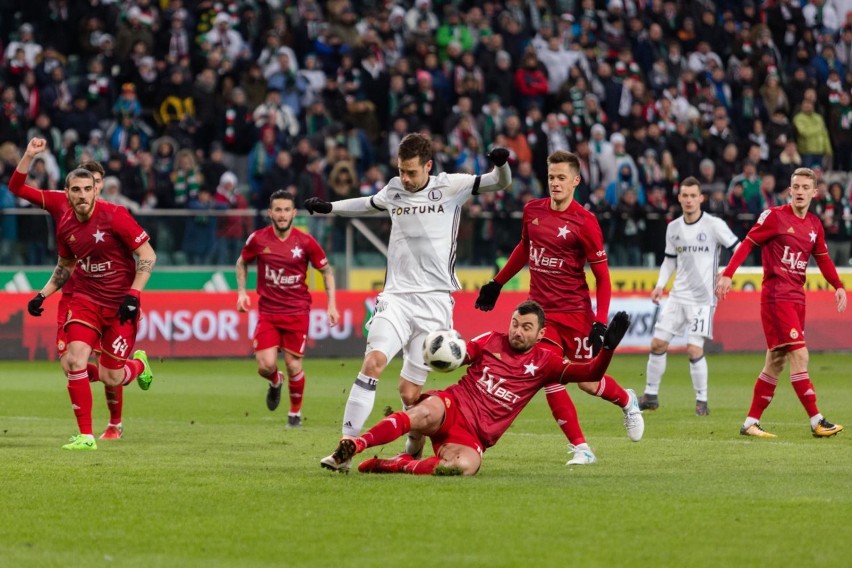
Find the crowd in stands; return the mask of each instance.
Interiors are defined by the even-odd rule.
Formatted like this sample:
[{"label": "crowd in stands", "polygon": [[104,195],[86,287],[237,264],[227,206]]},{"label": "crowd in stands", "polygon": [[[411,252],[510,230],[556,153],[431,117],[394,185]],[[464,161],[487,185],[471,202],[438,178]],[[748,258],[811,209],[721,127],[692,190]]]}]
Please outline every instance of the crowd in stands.
[{"label": "crowd in stands", "polygon": [[[546,155],[562,148],[579,154],[584,178],[576,198],[597,214],[606,233],[612,264],[632,266],[660,263],[666,223],[678,214],[676,192],[679,181],[690,175],[701,180],[707,210],[725,218],[742,237],[762,210],[778,203],[795,167],[814,167],[822,178],[815,211],[822,217],[836,263],[847,266],[852,230],[848,186],[831,175],[852,170],[852,0],[504,0],[500,1],[434,0],[51,0],[47,2],[0,2],[0,208],[21,207],[4,188],[29,137],[46,137],[50,150],[34,162],[28,184],[43,188],[60,188],[66,171],[85,159],[104,162],[110,187],[103,195],[141,213],[174,208],[194,211],[196,216],[161,219],[152,232],[156,249],[181,251],[183,262],[231,264],[255,218],[209,216],[206,211],[264,208],[270,193],[281,187],[294,192],[299,205],[310,195],[331,200],[373,194],[393,175],[397,142],[409,131],[427,132],[434,141],[434,172],[485,172],[491,167],[485,156],[494,144],[511,149],[512,189],[472,201],[462,232],[461,260],[486,266],[511,249],[520,234],[517,214],[528,199],[546,195]],[[50,264],[44,217],[7,215],[0,219],[0,263]],[[324,220],[310,225],[323,246],[341,252],[344,224]]]}]

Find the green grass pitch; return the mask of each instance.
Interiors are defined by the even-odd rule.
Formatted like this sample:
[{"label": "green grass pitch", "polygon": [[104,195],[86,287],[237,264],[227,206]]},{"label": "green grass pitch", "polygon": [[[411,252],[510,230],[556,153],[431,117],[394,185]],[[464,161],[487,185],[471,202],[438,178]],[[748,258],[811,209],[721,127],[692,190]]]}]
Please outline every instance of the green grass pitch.
[{"label": "green grass pitch", "polygon": [[[275,414],[265,410],[265,382],[256,376],[253,360],[152,361],[156,380],[148,393],[131,386],[125,391],[125,438],[101,442],[96,452],[74,453],[59,448],[76,429],[63,382],[56,363],[0,363],[0,566],[426,566],[500,567],[553,566],[848,566],[852,555],[852,430],[831,439],[812,439],[806,417],[785,375],[763,420],[764,428],[780,436],[775,440],[746,439],[738,434],[763,355],[716,355],[710,357],[710,417],[697,418],[685,355],[670,355],[661,393],[661,410],[646,414],[646,433],[641,443],[631,443],[624,434],[620,409],[571,388],[587,436],[600,461],[597,465],[567,467],[566,440],[553,422],[542,394],[538,395],[496,447],[486,453],[480,474],[473,478],[337,474],[321,469],[318,462],[335,448],[344,404],[359,361],[308,359],[303,429],[286,430],[286,396]],[[811,369],[821,409],[830,420],[852,427],[852,354],[812,354]],[[642,392],[646,357],[617,355],[610,372],[624,385]],[[370,425],[379,419],[384,406],[400,407],[396,391],[399,363],[394,363],[382,381]],[[96,435],[108,419],[101,385],[94,385]],[[459,374],[430,377],[428,388],[441,388]],[[401,442],[367,452],[390,456],[401,450]]]}]

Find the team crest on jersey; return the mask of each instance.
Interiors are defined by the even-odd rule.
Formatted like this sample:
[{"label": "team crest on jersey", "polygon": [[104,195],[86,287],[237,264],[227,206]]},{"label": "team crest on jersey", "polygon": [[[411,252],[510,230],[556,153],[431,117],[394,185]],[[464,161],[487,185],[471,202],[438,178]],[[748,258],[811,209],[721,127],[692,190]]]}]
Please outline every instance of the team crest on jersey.
[{"label": "team crest on jersey", "polygon": [[436,202],[441,200],[442,198],[442,192],[437,189],[433,189],[429,191],[428,196],[430,200]]},{"label": "team crest on jersey", "polygon": [[816,242],[817,234],[815,231],[811,230],[808,235],[810,240],[810,242],[814,243]]},{"label": "team crest on jersey", "polygon": [[799,335],[797,330],[794,327],[790,332],[790,337],[795,340],[796,339],[798,339]]}]

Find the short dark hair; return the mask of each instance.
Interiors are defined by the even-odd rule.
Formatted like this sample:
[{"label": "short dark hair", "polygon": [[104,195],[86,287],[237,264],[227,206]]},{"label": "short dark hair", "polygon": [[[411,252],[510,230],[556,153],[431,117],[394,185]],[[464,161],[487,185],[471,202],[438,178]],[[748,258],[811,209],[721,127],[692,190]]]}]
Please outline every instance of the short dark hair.
[{"label": "short dark hair", "polygon": [[103,177],[105,174],[105,170],[101,164],[97,161],[93,160],[89,160],[79,164],[77,167],[88,170],[92,174],[98,173]]},{"label": "short dark hair", "polygon": [[86,178],[91,180],[94,186],[94,177],[92,173],[88,169],[82,168],[76,168],[67,174],[65,181],[65,186],[66,188],[70,187],[70,180],[74,178]]},{"label": "short dark hair", "polygon": [[430,139],[418,133],[413,133],[405,136],[399,144],[398,157],[401,160],[409,160],[417,157],[422,166],[432,158],[432,143]]},{"label": "short dark hair", "polygon": [[545,325],[545,313],[542,307],[535,300],[526,300],[517,306],[515,311],[516,311],[521,315],[535,314],[537,317],[539,328],[543,328]]},{"label": "short dark hair", "polygon": [[580,170],[580,161],[576,154],[562,150],[557,150],[549,155],[547,161],[548,165],[551,165],[561,163],[567,163],[571,169],[579,174]]},{"label": "short dark hair", "polygon": [[699,180],[693,176],[689,176],[680,182],[680,187],[687,186],[698,186],[701,191],[701,186]]},{"label": "short dark hair", "polygon": [[288,200],[292,202],[295,208],[295,199],[293,195],[289,192],[284,189],[278,189],[271,194],[269,200],[269,206],[271,209],[273,201],[279,199]]}]

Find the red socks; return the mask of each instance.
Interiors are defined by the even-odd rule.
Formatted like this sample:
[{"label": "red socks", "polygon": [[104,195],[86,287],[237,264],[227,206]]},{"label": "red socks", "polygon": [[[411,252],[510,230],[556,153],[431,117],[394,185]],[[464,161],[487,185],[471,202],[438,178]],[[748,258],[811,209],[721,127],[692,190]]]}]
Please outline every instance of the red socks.
[{"label": "red socks", "polygon": [[811,380],[810,382],[808,371],[804,371],[799,373],[791,374],[791,383],[800,401],[807,413],[808,417],[812,417],[819,414],[816,402],[816,395]]},{"label": "red socks", "polygon": [[410,420],[407,414],[401,410],[390,415],[378,423],[360,437],[367,443],[366,447],[372,447],[386,444],[397,439],[410,431],[411,427]]},{"label": "red socks", "polygon": [[99,368],[97,364],[93,363],[87,363],[87,370],[89,382],[99,382]]},{"label": "red socks", "polygon": [[413,460],[406,464],[402,470],[406,473],[416,475],[432,475],[442,459],[436,455],[431,457],[419,460]]},{"label": "red socks", "polygon": [[290,401],[290,414],[299,414],[302,406],[303,394],[305,386],[305,379],[304,371],[301,371],[293,376],[289,376],[288,385]]},{"label": "red socks", "polygon": [[748,413],[748,417],[758,420],[761,418],[763,412],[769,405],[774,395],[777,384],[777,378],[769,376],[767,373],[761,372],[755,384],[751,406]]},{"label": "red socks", "polygon": [[629,402],[629,396],[625,389],[622,388],[614,378],[608,375],[604,375],[600,382],[599,390],[594,394],[622,408],[626,407]]},{"label": "red socks", "polygon": [[87,370],[69,372],[67,387],[72,404],[72,408],[75,415],[80,433],[89,435],[93,435],[92,424],[92,394],[90,385],[88,380],[89,375]]},{"label": "red socks", "polygon": [[258,371],[259,375],[267,380],[274,386],[278,386],[283,379],[280,375],[279,371],[276,366],[272,371],[267,374],[263,374],[262,372]]},{"label": "red socks", "polygon": [[122,420],[123,398],[123,386],[120,385],[112,387],[105,385],[105,395],[110,415],[110,424],[116,425],[120,424]]},{"label": "red socks", "polygon": [[127,385],[134,381],[144,370],[144,365],[141,360],[129,359],[125,361],[124,370],[124,377],[122,382],[122,386]]},{"label": "red socks", "polygon": [[545,395],[553,416],[559,426],[572,445],[578,445],[586,442],[581,428],[575,406],[564,386],[558,383],[554,383],[545,387]]}]

